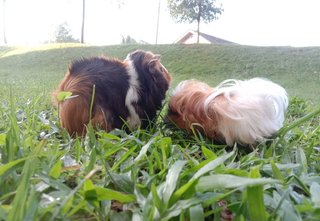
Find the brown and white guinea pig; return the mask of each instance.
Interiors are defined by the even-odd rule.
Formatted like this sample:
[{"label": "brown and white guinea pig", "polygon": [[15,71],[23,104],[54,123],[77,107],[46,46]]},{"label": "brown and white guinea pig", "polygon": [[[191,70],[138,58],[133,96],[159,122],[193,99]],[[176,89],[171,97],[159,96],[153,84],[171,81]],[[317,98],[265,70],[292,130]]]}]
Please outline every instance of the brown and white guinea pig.
[{"label": "brown and white guinea pig", "polygon": [[[64,128],[73,136],[77,135],[81,136],[86,133],[86,125],[91,121],[94,127],[110,131],[116,128],[122,128],[125,124],[132,130],[140,126],[145,127],[156,117],[156,113],[161,107],[171,80],[171,76],[166,69],[160,62],[160,56],[146,51],[138,50],[129,54],[124,61],[116,59],[104,57],[97,57],[85,58],[78,60],[72,62],[64,78],[61,82],[57,90],[53,92],[53,97],[54,103],[58,106],[61,125]],[[63,101],[57,101],[57,94],[62,91],[72,92],[72,97]],[[90,120],[90,108],[93,90],[93,85],[95,85],[95,90],[94,101]]]},{"label": "brown and white guinea pig", "polygon": [[206,84],[195,80],[189,80],[181,82],[175,89],[169,101],[168,120],[174,123],[178,127],[192,133],[192,128],[197,130],[213,140],[224,143],[231,147],[236,142],[242,145],[248,145],[253,144],[271,136],[283,126],[285,112],[288,106],[288,98],[285,89],[279,85],[268,80],[260,78],[255,78],[248,80],[227,80],[219,84],[217,87],[213,88]]}]

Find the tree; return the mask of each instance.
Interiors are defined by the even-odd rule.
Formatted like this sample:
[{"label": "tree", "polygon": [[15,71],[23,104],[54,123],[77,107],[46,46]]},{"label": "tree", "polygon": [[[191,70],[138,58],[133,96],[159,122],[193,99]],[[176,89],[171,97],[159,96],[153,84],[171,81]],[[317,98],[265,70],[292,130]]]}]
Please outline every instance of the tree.
[{"label": "tree", "polygon": [[81,41],[79,42],[84,43],[84,32],[85,18],[85,0],[83,0],[82,5],[82,19],[81,34]]},{"label": "tree", "polygon": [[196,21],[197,23],[197,43],[199,43],[200,22],[203,21],[206,23],[208,23],[214,20],[218,19],[218,14],[221,14],[223,11],[221,4],[220,7],[215,6],[216,1],[214,0],[168,0],[168,6],[170,13],[171,16],[178,22],[187,22],[192,23]]},{"label": "tree", "polygon": [[79,40],[75,39],[70,32],[71,32],[69,25],[65,22],[61,24],[57,27],[55,34],[55,40],[57,43],[70,42],[79,42]]},{"label": "tree", "polygon": [[6,18],[5,13],[6,11],[5,6],[6,4],[6,0],[3,0],[3,38],[5,46],[7,44],[6,31]]},{"label": "tree", "polygon": [[137,41],[129,35],[125,36],[127,37],[123,36],[122,35],[122,39],[121,44],[137,44]]},{"label": "tree", "polygon": [[161,0],[159,0],[158,5],[157,20],[156,33],[156,37],[155,44],[159,43],[158,42],[159,27],[160,15]]}]

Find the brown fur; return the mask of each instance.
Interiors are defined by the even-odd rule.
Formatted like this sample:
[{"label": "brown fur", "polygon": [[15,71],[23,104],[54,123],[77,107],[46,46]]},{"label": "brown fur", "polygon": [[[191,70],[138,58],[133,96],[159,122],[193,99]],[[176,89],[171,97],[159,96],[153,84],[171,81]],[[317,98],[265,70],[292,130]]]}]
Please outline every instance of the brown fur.
[{"label": "brown fur", "polygon": [[[53,93],[54,99],[59,91],[70,91],[75,97],[71,98],[59,103],[59,115],[61,126],[67,130],[70,134],[74,133],[78,135],[81,135],[85,133],[85,125],[87,125],[89,121],[89,111],[91,99],[91,94],[87,92],[93,90],[92,85],[91,86],[87,80],[86,82],[86,76],[79,78],[75,78],[69,74],[69,70],[59,86],[58,90]],[[82,111],[76,111],[80,109]]]},{"label": "brown fur", "polygon": [[169,101],[169,108],[168,117],[169,121],[173,122],[180,128],[190,132],[194,129],[198,130],[204,134],[208,137],[213,137],[219,141],[223,141],[222,135],[217,132],[218,123],[217,123],[220,118],[219,113],[212,112],[207,114],[204,108],[203,104],[206,98],[214,90],[205,84],[197,81],[188,81],[184,87],[172,96]]},{"label": "brown fur", "polygon": [[[98,128],[110,131],[115,128],[122,128],[130,115],[127,104],[125,102],[128,90],[133,85],[130,85],[130,77],[128,73],[130,61],[134,65],[138,80],[139,85],[134,87],[138,94],[138,101],[133,97],[131,103],[141,121],[142,126],[146,126],[146,122],[155,118],[156,112],[160,108],[171,79],[170,75],[160,62],[160,58],[150,52],[136,51],[129,55],[127,59],[122,61],[105,57],[95,57],[76,61],[71,64],[65,76],[56,90],[52,94],[54,104],[59,107],[59,114],[61,126],[67,130],[71,136],[83,136],[86,132],[86,125],[91,121],[94,128]],[[68,91],[72,93],[72,97],[60,102],[57,101],[57,94],[62,91]],[[95,93],[92,111],[90,120],[90,107],[94,84],[95,86]]]}]

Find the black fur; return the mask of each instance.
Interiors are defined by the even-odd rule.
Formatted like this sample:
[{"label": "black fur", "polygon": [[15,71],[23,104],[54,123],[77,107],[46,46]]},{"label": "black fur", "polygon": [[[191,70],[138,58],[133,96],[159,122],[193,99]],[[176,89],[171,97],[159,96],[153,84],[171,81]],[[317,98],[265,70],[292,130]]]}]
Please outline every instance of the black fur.
[{"label": "black fur", "polygon": [[[125,103],[126,98],[130,85],[130,77],[128,73],[128,65],[131,60],[138,76],[139,86],[138,92],[139,96],[138,102],[132,103],[141,121],[141,126],[146,127],[150,120],[154,119],[157,111],[161,108],[166,92],[168,89],[171,78],[168,71],[162,72],[162,66],[152,53],[139,50],[128,55],[127,59],[123,61],[102,57],[83,58],[72,62],[66,75],[55,94],[61,91],[70,91],[75,95],[79,96],[68,101],[62,101],[60,107],[60,113],[61,125],[67,129],[71,135],[77,134],[82,136],[85,132],[85,126],[89,121],[89,112],[88,110],[92,95],[93,85],[95,85],[95,93],[94,102],[91,119],[98,119],[95,126],[102,126],[106,130],[111,130],[115,128],[123,128],[124,122],[130,115],[128,108]],[[83,115],[79,114],[72,114],[78,111],[83,111]]]},{"label": "black fur", "polygon": [[169,84],[165,78],[164,78],[163,74],[156,70],[155,69],[155,73],[150,73],[150,63],[145,63],[145,52],[141,51],[137,51],[129,55],[129,58],[133,61],[134,65],[139,77],[139,81],[141,86],[140,96],[141,96],[137,104],[134,105],[138,114],[142,121],[142,127],[146,127],[148,125],[149,121],[153,120],[156,116],[156,112],[162,107],[162,101],[164,100],[166,92],[169,88]]},{"label": "black fur", "polygon": [[[123,119],[127,119],[129,112],[124,103],[125,99],[129,86],[128,75],[127,75],[125,66],[120,62],[116,60],[112,60],[102,57],[93,57],[91,58],[84,58],[80,60],[74,61],[69,69],[70,74],[75,76],[82,75],[86,75],[88,80],[92,85],[95,85],[95,96],[94,98],[95,104],[98,103],[108,113],[106,121],[115,128],[120,128],[123,123]],[[94,104],[92,113],[95,113],[96,104],[95,106]]]}]

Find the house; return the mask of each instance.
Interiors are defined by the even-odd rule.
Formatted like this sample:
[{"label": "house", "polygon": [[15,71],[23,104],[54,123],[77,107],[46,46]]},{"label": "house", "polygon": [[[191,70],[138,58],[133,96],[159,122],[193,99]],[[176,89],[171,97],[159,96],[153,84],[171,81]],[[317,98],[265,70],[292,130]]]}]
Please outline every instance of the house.
[{"label": "house", "polygon": [[[203,33],[200,32],[199,35],[199,43],[204,44],[224,44],[233,45],[237,45],[237,43],[236,43],[219,38]],[[197,32],[195,31],[188,31],[174,42],[176,44],[192,44],[197,43]]]}]

